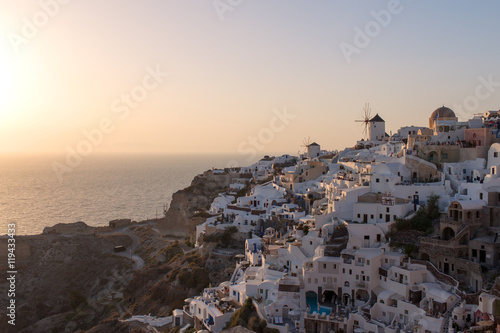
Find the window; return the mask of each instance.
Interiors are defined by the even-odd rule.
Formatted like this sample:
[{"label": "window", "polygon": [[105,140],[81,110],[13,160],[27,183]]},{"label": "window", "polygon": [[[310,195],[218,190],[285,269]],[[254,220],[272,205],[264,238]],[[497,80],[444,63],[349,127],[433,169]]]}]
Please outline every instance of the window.
[{"label": "window", "polygon": [[480,200],[484,199],[483,198],[483,193],[480,193],[479,196]]},{"label": "window", "polygon": [[477,251],[478,250],[474,249],[472,251],[472,257],[477,257]]},{"label": "window", "polygon": [[356,280],[359,280],[359,275],[356,275]]},{"label": "window", "polygon": [[370,265],[370,260],[367,260],[366,263],[368,265]]},{"label": "window", "polygon": [[336,264],[333,264],[333,268],[336,269]]},{"label": "window", "polygon": [[384,214],[379,214],[379,218],[382,219],[383,215]]},{"label": "window", "polygon": [[380,181],[380,179],[378,178],[376,178],[376,183],[379,183]]},{"label": "window", "polygon": [[344,270],[342,270],[345,275],[345,268],[342,269]]},{"label": "window", "polygon": [[326,270],[326,266],[327,266],[325,262],[323,265],[324,270],[325,268]]},{"label": "window", "polygon": [[352,275],[352,269],[349,270],[349,275]]},{"label": "window", "polygon": [[444,159],[448,159],[448,154],[446,153],[442,153],[442,158]]},{"label": "window", "polygon": [[374,215],[372,213],[370,216],[370,219],[374,219]]},{"label": "window", "polygon": [[387,207],[386,210],[387,214],[390,210],[389,207]]},{"label": "window", "polygon": [[494,154],[493,154],[495,158],[498,157],[498,152],[494,152]]},{"label": "window", "polygon": [[360,214],[357,214],[357,218],[360,218]]},{"label": "window", "polygon": [[389,182],[389,179],[386,179],[386,182]]}]

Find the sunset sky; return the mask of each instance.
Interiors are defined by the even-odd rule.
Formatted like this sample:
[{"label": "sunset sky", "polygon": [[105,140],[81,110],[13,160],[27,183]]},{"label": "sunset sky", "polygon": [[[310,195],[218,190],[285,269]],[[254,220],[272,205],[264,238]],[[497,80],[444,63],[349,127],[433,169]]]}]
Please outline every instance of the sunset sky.
[{"label": "sunset sky", "polygon": [[[178,153],[211,152],[238,153],[251,143],[250,135],[256,137],[260,153],[297,153],[304,138],[309,137],[329,150],[349,146],[362,137],[361,127],[355,120],[361,117],[364,104],[369,101],[373,112],[385,119],[388,133],[406,125],[426,126],[431,112],[443,104],[455,110],[460,120],[479,112],[500,109],[500,25],[498,21],[500,1],[399,1],[329,1],[270,0],[166,1],[73,0],[66,4],[46,1],[1,1],[0,10],[0,152],[47,152],[63,154],[69,146],[75,149],[86,138],[84,133],[104,125],[106,132],[94,137],[93,152],[151,152]],[[130,108],[121,99],[133,91],[142,99]],[[285,110],[294,118],[274,119]],[[345,57],[346,46],[357,51]],[[155,69],[161,72],[157,78],[149,77]],[[50,14],[43,13],[43,3]]]}]

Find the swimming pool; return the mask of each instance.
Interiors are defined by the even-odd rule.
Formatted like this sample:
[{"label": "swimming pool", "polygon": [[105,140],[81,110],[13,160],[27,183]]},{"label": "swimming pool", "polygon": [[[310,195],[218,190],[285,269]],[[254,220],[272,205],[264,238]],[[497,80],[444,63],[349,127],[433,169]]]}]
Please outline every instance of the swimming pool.
[{"label": "swimming pool", "polygon": [[307,295],[306,298],[307,305],[309,306],[309,313],[313,313],[315,312],[319,314],[323,314],[330,315],[332,311],[332,309],[328,307],[320,306],[318,311],[318,306],[317,295]]}]

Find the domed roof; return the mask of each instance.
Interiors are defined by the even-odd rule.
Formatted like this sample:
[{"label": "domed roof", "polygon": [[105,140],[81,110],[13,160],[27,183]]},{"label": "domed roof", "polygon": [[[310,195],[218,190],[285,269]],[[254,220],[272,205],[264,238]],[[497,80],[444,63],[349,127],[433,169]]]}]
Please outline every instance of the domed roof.
[{"label": "domed roof", "polygon": [[443,106],[437,109],[432,113],[430,118],[432,119],[443,118],[455,118],[456,116],[454,112],[454,111],[447,107]]}]

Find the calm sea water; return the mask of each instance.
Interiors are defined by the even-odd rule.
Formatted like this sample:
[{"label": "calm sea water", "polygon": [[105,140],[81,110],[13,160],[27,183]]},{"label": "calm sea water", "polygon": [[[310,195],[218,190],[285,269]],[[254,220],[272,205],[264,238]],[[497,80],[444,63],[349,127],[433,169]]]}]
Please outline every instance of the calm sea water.
[{"label": "calm sea water", "polygon": [[190,185],[194,176],[213,167],[225,167],[229,161],[238,157],[225,155],[126,155],[88,156],[70,173],[64,174],[62,183],[59,181],[51,165],[53,161],[65,162],[62,156],[23,156],[5,155],[0,157],[0,234],[6,234],[8,223],[16,222],[17,234],[37,234],[42,232],[44,227],[60,223],[83,221],[92,226],[106,226],[110,220],[121,218],[130,218],[137,221],[162,215],[163,205],[169,203],[173,193]]}]

